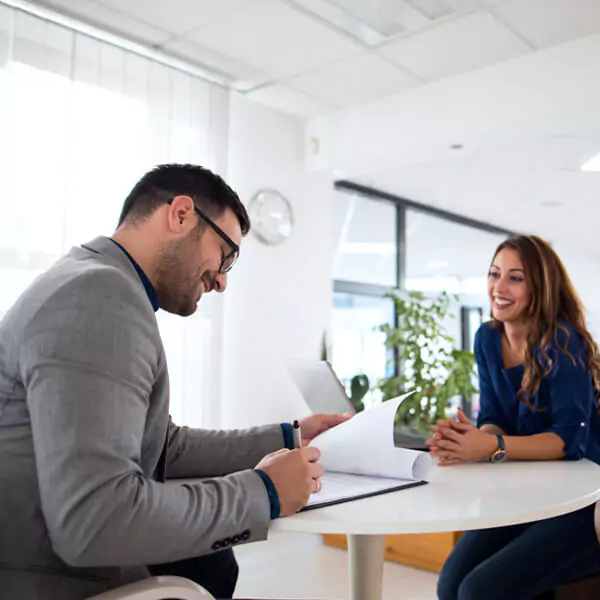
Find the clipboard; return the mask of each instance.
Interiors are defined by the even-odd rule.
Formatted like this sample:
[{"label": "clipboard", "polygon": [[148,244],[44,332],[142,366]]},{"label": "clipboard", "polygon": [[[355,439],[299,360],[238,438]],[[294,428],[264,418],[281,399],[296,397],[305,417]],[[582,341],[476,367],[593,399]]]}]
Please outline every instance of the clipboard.
[{"label": "clipboard", "polygon": [[[323,476],[324,483],[322,491],[312,495],[308,503],[300,512],[331,506],[403,490],[422,486],[428,483],[427,481],[415,481],[386,478],[377,478],[359,475],[352,475],[340,473],[328,473]],[[338,486],[332,490],[327,490],[327,478],[337,480]],[[338,485],[341,480],[344,486]]]}]

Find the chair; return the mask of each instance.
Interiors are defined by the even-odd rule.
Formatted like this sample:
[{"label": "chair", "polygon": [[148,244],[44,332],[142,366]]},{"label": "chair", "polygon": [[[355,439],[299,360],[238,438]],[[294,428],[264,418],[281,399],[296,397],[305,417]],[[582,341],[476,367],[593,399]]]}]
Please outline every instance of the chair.
[{"label": "chair", "polygon": [[134,583],[123,586],[89,598],[88,600],[214,600],[213,596],[201,586],[187,579],[174,576],[160,576],[141,580]]},{"label": "chair", "polygon": [[600,598],[600,575],[593,575],[583,579],[561,586],[555,590],[555,600],[588,600],[594,598]]}]

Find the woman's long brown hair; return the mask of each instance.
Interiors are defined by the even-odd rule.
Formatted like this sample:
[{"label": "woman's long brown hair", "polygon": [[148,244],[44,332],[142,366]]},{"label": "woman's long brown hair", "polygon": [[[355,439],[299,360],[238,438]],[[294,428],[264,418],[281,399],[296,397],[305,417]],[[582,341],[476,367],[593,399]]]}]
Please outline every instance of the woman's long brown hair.
[{"label": "woman's long brown hair", "polygon": [[[561,260],[550,245],[538,236],[512,236],[499,245],[494,255],[494,259],[501,250],[510,249],[518,253],[522,262],[531,297],[527,313],[527,338],[524,363],[525,371],[521,387],[518,394],[520,400],[530,406],[530,401],[539,391],[543,378],[551,372],[554,366],[554,359],[549,351],[552,345],[558,347],[560,352],[568,355],[575,365],[576,360],[567,349],[570,336],[569,331],[558,322],[562,321],[568,323],[582,338],[586,350],[585,362],[590,370],[597,399],[600,388],[600,352],[597,344],[587,328],[584,307]],[[563,332],[564,343],[560,345],[558,334],[559,330]],[[543,360],[536,360],[535,353],[538,347]],[[492,317],[497,327],[501,324]]]}]

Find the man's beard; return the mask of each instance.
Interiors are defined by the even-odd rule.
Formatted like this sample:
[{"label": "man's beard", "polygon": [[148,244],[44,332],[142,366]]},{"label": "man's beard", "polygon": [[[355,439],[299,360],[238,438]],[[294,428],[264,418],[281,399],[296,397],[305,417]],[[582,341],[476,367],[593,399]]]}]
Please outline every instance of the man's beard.
[{"label": "man's beard", "polygon": [[197,298],[197,292],[201,276],[201,265],[194,270],[192,266],[186,262],[186,257],[193,255],[192,246],[197,244],[198,236],[193,232],[185,238],[172,243],[161,251],[157,267],[156,290],[160,307],[165,311],[182,316],[188,316],[196,312]]}]

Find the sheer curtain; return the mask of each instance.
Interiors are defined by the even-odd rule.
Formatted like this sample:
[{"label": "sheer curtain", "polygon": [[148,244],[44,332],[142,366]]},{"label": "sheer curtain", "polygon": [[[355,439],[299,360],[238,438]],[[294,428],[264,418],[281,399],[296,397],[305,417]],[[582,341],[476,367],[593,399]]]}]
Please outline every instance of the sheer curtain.
[{"label": "sheer curtain", "polygon": [[[218,157],[225,155],[229,93],[200,79],[74,31],[0,4],[0,282],[0,318],[32,280],[72,246],[113,232],[124,198],[140,176],[154,165],[166,162],[193,162],[219,171],[224,169]],[[159,312],[158,318],[166,349],[171,377],[171,413],[178,422],[198,426],[219,426],[222,308],[220,297],[205,298],[196,315],[185,319]]]}]

